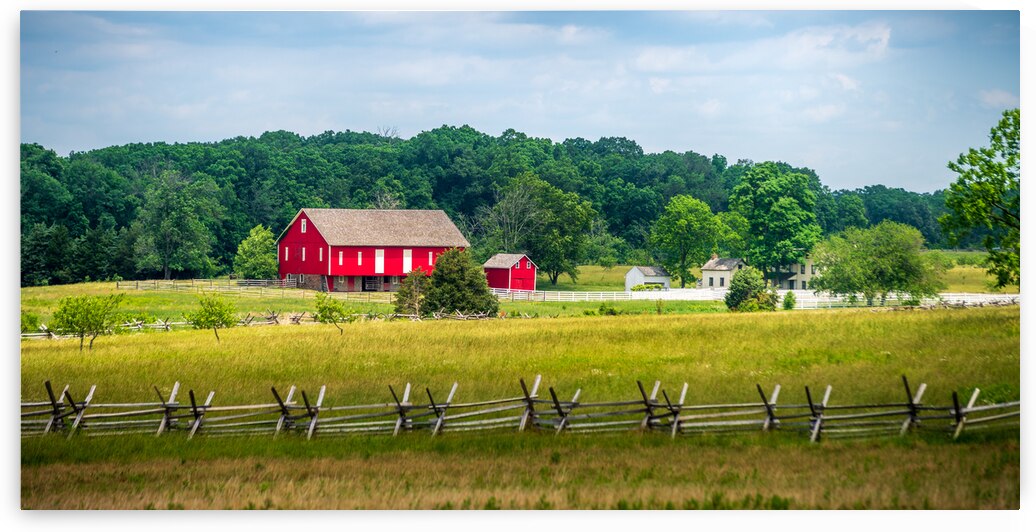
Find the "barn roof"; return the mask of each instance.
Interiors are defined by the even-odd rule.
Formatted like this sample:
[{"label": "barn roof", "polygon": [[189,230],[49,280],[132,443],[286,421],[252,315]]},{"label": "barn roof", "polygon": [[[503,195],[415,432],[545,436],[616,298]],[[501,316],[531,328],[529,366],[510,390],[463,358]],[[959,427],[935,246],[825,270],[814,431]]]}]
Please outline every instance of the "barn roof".
[{"label": "barn roof", "polygon": [[666,277],[670,276],[669,272],[662,267],[650,266],[634,266],[634,268],[640,271],[644,276]]},{"label": "barn roof", "polygon": [[[484,268],[510,268],[520,260],[527,255],[523,254],[514,254],[498,253],[490,258],[483,264]],[[532,263],[531,259],[528,260]]]},{"label": "barn roof", "polygon": [[419,247],[424,246],[461,247],[466,248],[471,246],[443,210],[392,210],[303,208],[295,217],[304,212],[330,246],[406,246]]},{"label": "barn roof", "polygon": [[735,270],[739,264],[743,264],[742,260],[738,258],[721,258],[717,257],[710,260],[702,266],[701,270],[720,270],[724,271]]}]

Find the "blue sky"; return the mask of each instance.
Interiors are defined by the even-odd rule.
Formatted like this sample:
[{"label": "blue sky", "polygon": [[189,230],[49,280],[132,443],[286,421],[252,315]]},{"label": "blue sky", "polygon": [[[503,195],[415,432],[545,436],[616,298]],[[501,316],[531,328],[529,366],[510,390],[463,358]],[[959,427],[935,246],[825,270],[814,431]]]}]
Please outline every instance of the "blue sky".
[{"label": "blue sky", "polygon": [[354,13],[24,12],[21,17],[20,57],[21,141],[39,143],[62,154],[124,143],[210,141],[280,129],[311,135],[327,130],[397,128],[403,138],[443,125],[469,125],[494,136],[509,128],[558,141],[571,137],[626,136],[652,152],[671,150],[725,155],[728,159],[779,160],[814,168],[833,190],[879,183],[924,192],[946,187],[954,177],[945,164],[967,148],[984,145],[1003,109],[1019,106],[1019,17],[1016,11],[775,11]]}]

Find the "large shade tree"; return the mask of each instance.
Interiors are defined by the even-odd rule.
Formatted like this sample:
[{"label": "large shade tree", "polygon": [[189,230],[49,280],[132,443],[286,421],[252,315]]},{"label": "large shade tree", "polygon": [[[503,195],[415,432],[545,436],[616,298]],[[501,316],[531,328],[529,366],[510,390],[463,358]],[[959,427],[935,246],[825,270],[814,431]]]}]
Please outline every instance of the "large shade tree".
[{"label": "large shade tree", "polygon": [[990,273],[995,275],[997,287],[1020,283],[1020,109],[1004,111],[1002,119],[990,132],[990,145],[984,148],[970,149],[947,166],[959,176],[944,196],[949,212],[938,219],[954,244],[974,231],[984,229],[986,233],[983,243],[988,253],[987,261]]},{"label": "large shade tree", "polygon": [[204,219],[217,217],[222,209],[216,198],[216,185],[210,181],[190,181],[177,172],[168,171],[163,173],[145,196],[145,201],[134,224],[139,236],[136,242],[137,267],[143,271],[161,271],[164,279],[170,279],[173,271],[203,270],[210,264],[208,256],[211,247],[212,235],[204,223]]},{"label": "large shade tree", "polygon": [[778,163],[766,162],[754,165],[742,175],[739,183],[734,187],[730,202],[734,209],[748,219],[749,235],[746,242],[746,257],[749,263],[764,272],[771,280],[779,267],[799,261],[810,251],[821,235],[821,229],[816,220],[815,207],[815,194],[811,188],[809,177]]},{"label": "large shade tree", "polygon": [[652,231],[650,241],[660,258],[661,264],[674,276],[679,278],[681,288],[685,287],[687,282],[693,283],[696,279],[691,270],[696,267],[702,265],[716,248],[721,236],[721,224],[706,203],[688,195],[678,195],[671,199],[664,212],[655,224]]},{"label": "large shade tree", "polygon": [[812,254],[814,262],[822,273],[812,280],[812,288],[817,291],[846,297],[854,302],[862,295],[869,305],[878,300],[882,303],[892,294],[899,296],[908,295],[914,299],[936,295],[943,286],[940,276],[944,268],[940,262],[924,254],[924,239],[919,230],[910,226],[886,220],[875,226],[867,229],[851,228],[818,244]]}]

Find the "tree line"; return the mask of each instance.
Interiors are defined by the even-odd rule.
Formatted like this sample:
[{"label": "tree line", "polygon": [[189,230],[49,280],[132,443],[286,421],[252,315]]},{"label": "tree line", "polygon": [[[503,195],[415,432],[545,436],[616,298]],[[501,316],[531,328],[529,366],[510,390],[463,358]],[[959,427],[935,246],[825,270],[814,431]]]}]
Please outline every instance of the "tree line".
[{"label": "tree line", "polygon": [[[700,253],[680,249],[676,236],[665,234],[666,220],[677,219],[674,209],[698,213],[701,231],[713,231],[713,248],[734,253],[762,248],[751,239],[767,237],[759,232],[754,193],[759,182],[777,179],[799,200],[770,205],[785,218],[766,221],[772,231],[809,211],[811,240],[888,220],[916,227],[931,248],[949,244],[937,220],[947,214],[944,192],[918,193],[877,185],[854,190],[830,190],[813,170],[776,162],[737,161],[731,165],[724,156],[683,152],[645,153],[635,141],[620,137],[551,141],[508,130],[496,138],[469,127],[444,126],[404,140],[390,134],[330,131],[307,137],[284,130],[208,143],[122,145],[61,156],[38,144],[21,144],[21,282],[23,286],[121,278],[214,276],[233,272],[239,245],[259,225],[277,235],[301,207],[443,209],[472,242],[476,260],[501,251],[530,253],[552,281],[565,274],[575,277],[577,264],[668,263],[679,269],[701,264]],[[976,247],[988,235],[980,228],[953,242],[958,247]],[[783,259],[778,255],[753,257],[763,266]]]}]

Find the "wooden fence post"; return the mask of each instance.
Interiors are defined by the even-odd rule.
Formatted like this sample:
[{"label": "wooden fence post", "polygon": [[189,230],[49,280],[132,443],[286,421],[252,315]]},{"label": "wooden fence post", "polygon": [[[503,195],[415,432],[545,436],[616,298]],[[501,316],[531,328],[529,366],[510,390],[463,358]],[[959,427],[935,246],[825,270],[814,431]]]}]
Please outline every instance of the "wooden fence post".
[{"label": "wooden fence post", "polygon": [[927,385],[923,382],[918,389],[916,395],[912,395],[907,378],[904,374],[902,378],[907,397],[909,412],[908,416],[901,426],[900,435],[904,435],[912,427],[918,423],[918,411],[917,406],[920,402]]},{"label": "wooden fence post", "polygon": [[454,382],[445,403],[442,405],[436,405],[432,396],[429,388],[425,388],[430,401],[430,406],[437,415],[437,419],[432,432],[432,436],[437,435],[442,428],[446,412],[458,387],[458,383]]},{"label": "wooden fence post", "polygon": [[311,407],[309,404],[308,399],[304,391],[302,393],[303,398],[306,405],[307,413],[310,417],[309,427],[307,433],[307,440],[311,439],[316,429],[319,412],[323,400],[325,395],[326,385],[320,387],[320,389],[315,407]]},{"label": "wooden fence post", "polygon": [[757,389],[767,414],[762,426],[762,430],[765,431],[769,430],[772,426],[777,424],[777,419],[774,410],[780,390],[780,385],[776,384],[769,402],[767,399],[761,387],[761,385],[757,384]]},{"label": "wooden fence post", "polygon": [[824,410],[827,406],[832,389],[832,385],[827,385],[819,410],[814,403],[808,386],[805,387],[808,402],[811,413],[810,425],[811,429],[810,440],[813,444],[818,441],[822,430]]},{"label": "wooden fence post", "polygon": [[656,381],[652,391],[650,397],[646,394],[642,383],[638,379],[637,384],[638,388],[642,396],[645,408],[645,417],[641,420],[640,428],[643,430],[648,428],[650,421],[653,416],[653,408],[659,405],[656,399],[660,385],[660,381]]},{"label": "wooden fence post", "polygon": [[411,389],[410,383],[407,383],[405,387],[402,400],[399,399],[391,385],[389,385],[390,392],[397,406],[397,412],[398,416],[393,433],[393,437],[399,434],[400,429],[408,423],[407,412],[410,406],[409,400],[409,396]]},{"label": "wooden fence post", "polygon": [[531,392],[527,389],[524,379],[520,379],[520,383],[523,393],[524,399],[526,403],[526,407],[523,412],[519,425],[519,432],[524,431],[530,418],[533,419],[535,427],[535,407],[533,399],[537,394],[538,387],[541,381],[541,375],[536,375]]},{"label": "wooden fence post", "polygon": [[[953,439],[956,440],[964,429],[967,418],[967,414],[961,412],[958,404],[958,400],[956,392],[953,392],[953,396],[956,418],[956,424],[953,436]],[[970,410],[974,405],[980,392],[979,388],[975,388],[964,411]]]},{"label": "wooden fence post", "polygon": [[162,395],[156,385],[154,389],[165,411],[156,434],[157,437],[172,426],[173,420],[172,416],[174,415],[177,406],[175,400],[180,384],[177,380],[173,386],[168,401],[164,400]]},{"label": "wooden fence post", "polygon": [[551,386],[549,390],[555,409],[559,416],[559,422],[555,433],[556,435],[561,433],[567,424],[568,420],[568,415],[577,405],[577,401],[582,389],[577,389],[567,409],[562,408],[554,390]]},{"label": "wooden fence post", "polygon": [[667,403],[667,407],[673,416],[671,435],[673,439],[679,431],[680,422],[679,417],[680,412],[684,403],[686,394],[688,389],[688,383],[684,383],[680,396],[679,401],[676,405],[672,405],[665,391],[663,389],[663,395],[665,398]]},{"label": "wooden fence post", "polygon": [[201,410],[197,407],[193,390],[189,390],[189,395],[191,403],[191,412],[194,418],[188,437],[188,440],[192,439],[201,426],[204,416],[207,412],[208,407],[210,406],[215,393],[215,392],[211,390]]},{"label": "wooden fence post", "polygon": [[[67,415],[64,411],[64,403],[55,397],[50,381],[46,381],[45,385],[52,408],[52,414],[43,431],[44,434],[48,433],[57,426],[63,428],[65,424],[63,418]],[[61,398],[64,398],[68,391],[70,385],[66,385],[60,395]]]},{"label": "wooden fence post", "polygon": [[291,428],[293,425],[290,412],[287,405],[291,404],[293,396],[296,390],[296,386],[292,385],[289,390],[286,398],[283,402],[274,386],[270,388],[281,410],[281,415],[277,423],[274,436],[276,437],[284,427]]},{"label": "wooden fence post", "polygon": [[69,430],[67,438],[71,438],[75,433],[80,424],[95,391],[97,385],[92,385],[86,397],[80,406],[75,403],[67,390],[64,393],[70,404],[76,414],[75,420]]}]

